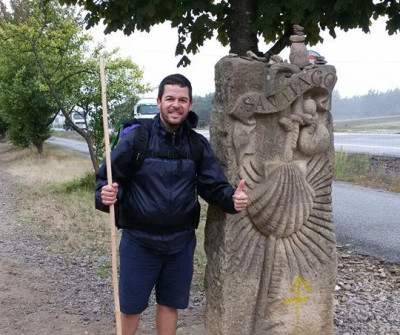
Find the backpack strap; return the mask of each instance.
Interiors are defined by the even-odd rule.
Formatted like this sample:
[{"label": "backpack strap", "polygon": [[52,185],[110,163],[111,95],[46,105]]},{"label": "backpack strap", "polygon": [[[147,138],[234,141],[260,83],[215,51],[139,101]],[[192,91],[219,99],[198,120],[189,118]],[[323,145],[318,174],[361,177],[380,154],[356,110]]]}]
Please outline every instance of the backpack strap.
[{"label": "backpack strap", "polygon": [[203,155],[203,151],[204,149],[199,137],[199,135],[196,131],[192,129],[188,129],[188,139],[191,155],[194,162],[195,163],[196,171],[197,173],[199,170]]},{"label": "backpack strap", "polygon": [[[202,161],[204,148],[200,140],[200,136],[196,131],[192,129],[188,129],[188,135],[190,151],[193,160],[195,164],[196,172],[198,174],[200,169],[201,161]],[[200,203],[198,199],[197,186],[195,190],[196,194],[196,199],[195,210],[193,218],[192,225],[197,230],[200,221],[201,207]]]},{"label": "backpack strap", "polygon": [[111,146],[111,151],[113,151],[119,142],[122,137],[126,135],[126,133],[133,129],[139,125],[139,121],[135,118],[131,118],[126,120],[121,123],[117,133]]},{"label": "backpack strap", "polygon": [[133,165],[134,171],[140,170],[139,169],[147,155],[149,141],[150,133],[150,125],[153,119],[141,119],[137,121],[140,125],[137,131],[138,132],[134,139],[134,149],[135,153],[134,162],[134,167]]}]

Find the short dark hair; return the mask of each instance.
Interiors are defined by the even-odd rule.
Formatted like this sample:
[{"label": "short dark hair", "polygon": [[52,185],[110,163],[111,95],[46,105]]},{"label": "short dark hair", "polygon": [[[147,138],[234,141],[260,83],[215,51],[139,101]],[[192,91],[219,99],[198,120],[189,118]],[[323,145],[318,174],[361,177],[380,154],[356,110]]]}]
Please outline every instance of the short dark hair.
[{"label": "short dark hair", "polygon": [[188,88],[190,101],[192,101],[192,89],[191,82],[184,76],[180,74],[173,74],[164,78],[161,82],[159,86],[158,93],[158,98],[161,100],[164,90],[165,85],[178,85],[181,87],[186,87]]}]

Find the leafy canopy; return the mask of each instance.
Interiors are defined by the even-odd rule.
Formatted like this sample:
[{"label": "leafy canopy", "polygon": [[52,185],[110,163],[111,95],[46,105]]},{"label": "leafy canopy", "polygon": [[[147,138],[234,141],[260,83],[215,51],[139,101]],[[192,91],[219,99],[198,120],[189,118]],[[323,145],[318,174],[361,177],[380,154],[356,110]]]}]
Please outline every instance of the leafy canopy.
[{"label": "leafy canopy", "polygon": [[[107,98],[109,106],[109,118],[113,124],[117,124],[129,115],[139,95],[150,90],[148,85],[142,83],[143,73],[131,60],[118,57],[117,50],[107,52],[100,44],[93,49],[89,48],[90,36],[84,33],[81,20],[73,8],[62,6],[57,2],[38,0],[10,0],[11,9],[9,12],[0,0],[0,89],[0,98],[9,104],[0,106],[0,112],[9,126],[12,120],[14,124],[23,125],[26,130],[39,120],[46,119],[40,124],[47,129],[33,129],[32,134],[43,134],[42,138],[49,135],[48,126],[56,115],[61,112],[70,126],[86,140],[95,172],[97,170],[104,151],[102,120],[102,105],[99,69],[99,58],[104,57],[106,64],[107,84]],[[88,129],[81,129],[72,122],[71,115],[75,111],[83,117]],[[17,106],[21,118],[16,117]],[[14,128],[8,126],[10,135]],[[14,107],[15,101],[21,102]],[[20,133],[20,127],[14,134]]]},{"label": "leafy canopy", "polygon": [[[191,63],[186,54],[196,54],[201,46],[216,33],[216,37],[225,46],[229,44],[233,53],[244,54],[248,51],[248,44],[244,43],[243,39],[248,40],[261,38],[267,43],[275,43],[265,55],[269,56],[272,52],[278,54],[289,42],[293,24],[298,24],[304,27],[308,42],[312,45],[322,41],[321,31],[328,30],[331,36],[336,37],[335,28],[346,30],[360,28],[367,33],[372,19],[376,19],[381,16],[386,16],[387,20],[386,28],[389,34],[397,32],[400,27],[400,3],[396,0],[284,0],[167,0],[58,0],[64,4],[83,6],[89,12],[86,16],[87,27],[91,27],[102,21],[106,26],[105,33],[122,30],[127,36],[137,30],[148,32],[152,26],[167,21],[171,21],[171,27],[178,28],[178,42],[176,48],[176,55],[184,55],[178,65],[186,65]],[[249,46],[254,52],[259,53],[256,41]]]},{"label": "leafy canopy", "polygon": [[3,10],[1,12],[0,23],[0,115],[7,125],[9,138],[14,145],[23,147],[33,144],[41,154],[43,148],[43,144],[51,135],[51,124],[57,111],[57,107],[37,66],[32,66],[36,62],[33,54],[28,52],[29,46],[26,42],[32,35],[32,31],[27,26],[17,32],[14,28],[24,20],[31,22],[27,4],[21,4],[17,7],[13,1],[14,12],[19,14],[17,18]]}]

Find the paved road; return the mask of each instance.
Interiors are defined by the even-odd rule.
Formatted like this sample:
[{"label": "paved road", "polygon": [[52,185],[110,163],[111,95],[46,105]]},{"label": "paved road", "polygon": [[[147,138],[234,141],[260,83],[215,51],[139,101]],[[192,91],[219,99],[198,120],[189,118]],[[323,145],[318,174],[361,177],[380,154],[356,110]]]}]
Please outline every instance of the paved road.
[{"label": "paved road", "polygon": [[[400,194],[393,193],[341,183],[335,182],[333,186],[333,211],[338,240],[339,244],[349,244],[349,248],[363,254],[398,263],[400,263]],[[87,148],[86,143],[80,141],[58,138],[53,138],[48,141],[53,144],[62,146],[85,153],[87,153]]]},{"label": "paved road", "polygon": [[[339,150],[343,149],[344,152],[369,153],[369,154],[393,156],[400,157],[400,134],[376,134],[354,133],[334,133],[335,149]],[[66,139],[53,137],[49,142],[55,144],[64,145],[78,151],[85,152],[86,149],[81,145],[77,145],[77,141]],[[209,140],[210,135],[208,130],[198,130],[198,132],[205,136]]]},{"label": "paved road", "polygon": [[337,151],[342,149],[344,152],[357,153],[365,153],[379,155],[384,155],[391,156],[400,157],[400,134],[380,134],[358,133],[335,133],[334,138],[335,148]]},{"label": "paved road", "polygon": [[[377,155],[400,157],[400,134],[380,134],[358,133],[334,133],[335,150],[337,151],[342,150],[348,153],[363,153]],[[209,130],[198,130],[198,132],[204,135],[209,140]]]},{"label": "paved road", "polygon": [[48,141],[48,143],[60,146],[83,153],[87,154],[88,156],[88,148],[86,142],[71,139],[67,139],[58,137],[51,137]]},{"label": "paved road", "polygon": [[333,212],[338,242],[342,244],[349,244],[349,248],[359,253],[364,254],[393,262],[400,263],[400,194],[394,193],[343,183],[335,182],[333,186]]}]

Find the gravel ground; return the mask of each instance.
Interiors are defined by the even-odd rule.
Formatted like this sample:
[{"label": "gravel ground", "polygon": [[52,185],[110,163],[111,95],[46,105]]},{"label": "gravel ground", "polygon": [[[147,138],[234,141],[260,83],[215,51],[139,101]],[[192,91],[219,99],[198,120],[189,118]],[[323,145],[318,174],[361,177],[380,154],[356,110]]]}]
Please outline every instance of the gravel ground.
[{"label": "gravel ground", "polygon": [[[9,335],[37,334],[46,335],[74,335],[78,334],[109,335],[114,334],[113,319],[112,288],[110,278],[103,278],[99,275],[98,268],[109,261],[108,256],[92,255],[73,256],[48,253],[44,243],[33,232],[28,223],[17,222],[15,205],[19,193],[13,186],[8,175],[2,172],[0,176],[0,270],[0,335]],[[400,265],[390,264],[351,253],[346,246],[338,246],[338,277],[335,295],[335,321],[337,335],[395,335],[400,333]],[[193,292],[189,309],[181,313],[179,321],[180,334],[194,334],[190,327],[201,324],[204,307],[204,295],[200,292]],[[152,300],[149,309],[144,313],[140,329],[140,335],[156,335],[154,328],[154,300]]]}]

